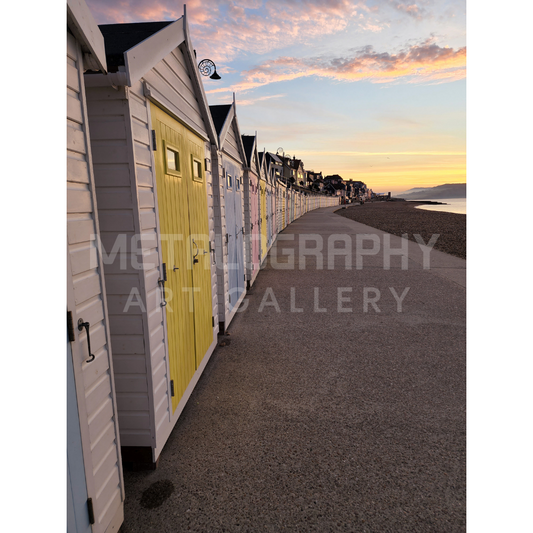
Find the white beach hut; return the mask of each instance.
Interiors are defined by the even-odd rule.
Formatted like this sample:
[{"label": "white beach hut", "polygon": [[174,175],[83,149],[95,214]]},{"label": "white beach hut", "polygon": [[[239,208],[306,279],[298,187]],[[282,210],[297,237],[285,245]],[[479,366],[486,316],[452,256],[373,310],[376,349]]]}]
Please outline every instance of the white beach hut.
[{"label": "white beach hut", "polygon": [[85,75],[102,245],[106,252],[105,272],[123,461],[155,467],[160,453],[216,345],[218,329],[216,273],[214,259],[214,232],[213,189],[210,160],[212,147],[217,141],[184,14],[178,21],[104,25],[100,27],[105,39],[108,75],[94,73]]},{"label": "white beach hut", "polygon": [[103,38],[84,0],[68,0],[67,5],[67,337],[67,530],[71,533],[117,532],[123,521],[124,486],[120,450],[116,399],[109,331],[109,320],[103,271],[102,257],[98,254],[94,236],[99,233],[99,228],[90,145],[83,72],[89,68],[105,73],[107,69]]},{"label": "white beach hut", "polygon": [[220,186],[216,190],[216,217],[217,229],[216,256],[217,268],[219,329],[222,333],[227,329],[246,293],[245,252],[244,234],[245,230],[244,217],[244,194],[243,179],[246,157],[237,118],[235,96],[231,104],[209,106],[218,138],[218,150],[212,152],[214,178]]},{"label": "white beach hut", "polygon": [[244,200],[245,234],[246,267],[247,283],[247,289],[251,286],[255,280],[259,271],[261,258],[260,253],[260,205],[259,182],[261,171],[260,155],[257,150],[257,136],[246,135],[242,135],[242,139],[245,152],[246,160],[244,171]]}]

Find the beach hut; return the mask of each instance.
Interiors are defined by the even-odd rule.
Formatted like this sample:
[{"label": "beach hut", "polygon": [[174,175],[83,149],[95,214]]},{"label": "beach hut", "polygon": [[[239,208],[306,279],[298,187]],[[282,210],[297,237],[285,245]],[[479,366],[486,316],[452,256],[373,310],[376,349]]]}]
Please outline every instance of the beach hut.
[{"label": "beach hut", "polygon": [[102,257],[98,254],[95,237],[99,232],[88,124],[83,72],[88,69],[105,73],[107,69],[103,38],[84,0],[68,0],[67,5],[67,300],[67,530],[71,533],[117,532],[123,521],[124,490],[114,377]]},{"label": "beach hut", "polygon": [[245,241],[246,257],[247,289],[252,285],[259,271],[261,258],[260,253],[260,227],[259,204],[260,200],[259,189],[259,181],[261,173],[261,166],[260,155],[257,150],[257,135],[253,136],[249,135],[242,135],[242,139],[246,158],[243,183],[244,195]]},{"label": "beach hut", "polygon": [[270,213],[269,217],[270,239],[268,247],[270,249],[275,241],[277,234],[277,186],[275,178],[273,176],[269,176],[267,181],[268,185],[270,200]]},{"label": "beach hut", "polygon": [[272,180],[271,176],[266,175],[266,207],[267,213],[266,217],[267,229],[267,250],[271,250],[270,249],[274,241],[274,225],[275,211],[273,211],[273,200],[275,193],[275,187]]},{"label": "beach hut", "polygon": [[217,191],[221,198],[217,202],[220,206],[220,228],[216,229],[219,236],[216,248],[218,283],[218,314],[220,331],[224,332],[229,325],[245,295],[246,287],[246,278],[244,262],[244,210],[243,177],[246,158],[236,114],[235,95],[231,104],[209,106],[218,139],[218,151],[213,152],[213,171],[220,186]]},{"label": "beach hut", "polygon": [[268,252],[267,231],[267,187],[266,176],[262,175],[259,183],[260,189],[260,225],[261,233],[260,237],[261,247],[261,262],[262,264]]},{"label": "beach hut", "polygon": [[189,35],[186,14],[175,21],[102,25],[109,74],[85,73],[102,249],[106,258],[104,264],[123,461],[155,468],[159,455],[216,345],[218,331],[216,269],[214,261],[214,234],[213,188],[210,157],[216,136]]}]

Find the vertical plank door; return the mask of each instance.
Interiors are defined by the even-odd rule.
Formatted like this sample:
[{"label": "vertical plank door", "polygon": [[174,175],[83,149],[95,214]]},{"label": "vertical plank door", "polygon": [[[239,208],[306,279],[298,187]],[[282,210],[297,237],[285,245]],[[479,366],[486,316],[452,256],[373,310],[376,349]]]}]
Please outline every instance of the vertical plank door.
[{"label": "vertical plank door", "polygon": [[163,262],[166,266],[166,279],[162,303],[166,312],[170,375],[174,389],[172,407],[174,412],[178,404],[212,341],[211,280],[207,200],[202,141],[161,109],[151,104],[152,126],[156,133],[156,148],[155,155],[157,192]]}]

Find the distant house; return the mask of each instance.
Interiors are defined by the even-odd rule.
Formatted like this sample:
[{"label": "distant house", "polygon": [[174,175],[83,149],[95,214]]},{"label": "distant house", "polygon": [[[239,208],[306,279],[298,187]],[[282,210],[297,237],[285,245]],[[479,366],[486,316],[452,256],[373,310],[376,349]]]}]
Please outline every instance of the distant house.
[{"label": "distant house", "polygon": [[279,156],[270,152],[265,152],[265,167],[268,174],[272,179],[278,180],[283,178],[283,162],[281,156]]},{"label": "distant house", "polygon": [[306,171],[305,173],[306,179],[305,177],[307,187],[311,188],[313,184],[316,180],[323,179],[323,177],[322,172]]},{"label": "distant house", "polygon": [[343,183],[344,181],[342,177],[340,175],[336,174],[334,175],[329,175],[324,178],[325,181],[335,184]]}]

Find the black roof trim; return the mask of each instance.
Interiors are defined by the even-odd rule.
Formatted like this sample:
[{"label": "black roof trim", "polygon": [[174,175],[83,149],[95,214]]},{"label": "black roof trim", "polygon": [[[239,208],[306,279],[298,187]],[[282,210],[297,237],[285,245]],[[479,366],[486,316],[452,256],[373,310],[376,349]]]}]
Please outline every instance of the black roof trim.
[{"label": "black roof trim", "polygon": [[222,105],[210,105],[209,107],[215,128],[218,135],[220,135],[226,119],[231,108],[232,104],[224,104]]}]

